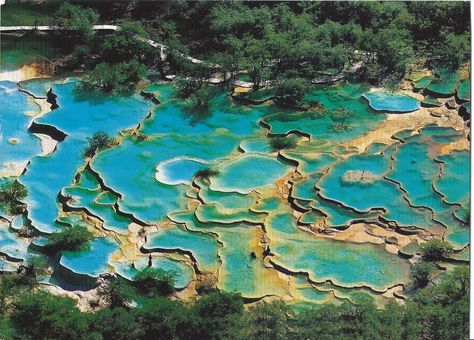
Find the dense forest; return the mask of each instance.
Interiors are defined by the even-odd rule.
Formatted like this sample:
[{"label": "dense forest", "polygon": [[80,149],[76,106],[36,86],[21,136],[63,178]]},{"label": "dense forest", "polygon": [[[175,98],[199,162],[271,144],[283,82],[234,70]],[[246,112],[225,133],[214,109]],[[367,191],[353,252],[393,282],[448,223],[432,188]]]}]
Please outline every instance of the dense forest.
[{"label": "dense forest", "polygon": [[[327,304],[314,309],[308,309],[296,312],[282,301],[262,302],[245,309],[243,299],[237,294],[207,290],[193,303],[187,303],[163,297],[172,287],[163,283],[169,280],[161,274],[145,271],[136,275],[134,288],[117,277],[99,290],[99,298],[107,300],[108,308],[94,308],[89,312],[81,312],[76,306],[76,302],[68,297],[56,296],[41,290],[36,290],[42,267],[38,260],[30,260],[18,274],[4,274],[0,276],[0,333],[4,339],[247,339],[408,339],[467,339],[469,316],[469,271],[467,266],[461,266],[444,275],[439,285],[431,284],[424,288],[417,287],[412,291],[411,299],[402,306],[392,302],[383,309],[377,309],[372,303],[362,301],[356,304],[346,302],[338,306]],[[423,270],[413,272],[414,282],[426,276],[420,274]],[[132,299],[140,302],[133,308]]]},{"label": "dense forest", "polygon": [[[77,31],[64,31],[55,38],[56,44],[67,52],[74,52],[76,62],[86,63],[93,72],[89,78],[95,87],[100,82],[104,90],[112,90],[113,84],[129,84],[137,81],[147,73],[176,74],[193,79],[186,92],[193,92],[202,86],[202,80],[218,73],[226,85],[243,74],[257,88],[268,83],[280,83],[295,79],[300,83],[313,80],[320,75],[333,75],[347,71],[357,80],[385,86],[396,86],[407,72],[415,68],[439,66],[454,69],[469,60],[470,24],[468,2],[252,2],[162,1],[158,3],[151,1],[112,1],[100,2],[77,1],[60,6],[56,1],[26,7],[41,12],[34,21],[24,4],[14,2],[4,9],[4,24],[56,24]],[[123,29],[109,35],[95,34],[91,26],[98,23],[118,23]],[[142,40],[135,40],[135,36],[150,38],[167,46],[166,58]],[[192,64],[184,55],[202,59],[204,63]],[[101,56],[91,60],[90,55]]]}]

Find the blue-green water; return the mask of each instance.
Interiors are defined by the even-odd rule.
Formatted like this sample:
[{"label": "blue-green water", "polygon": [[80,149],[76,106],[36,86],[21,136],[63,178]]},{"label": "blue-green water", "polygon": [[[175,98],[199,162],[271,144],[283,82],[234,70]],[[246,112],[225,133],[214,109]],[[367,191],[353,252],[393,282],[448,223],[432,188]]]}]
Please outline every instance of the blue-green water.
[{"label": "blue-green water", "polygon": [[[139,96],[99,95],[81,90],[76,79],[29,81],[22,86],[37,95],[43,95],[50,86],[58,96],[59,108],[34,121],[38,124],[53,127],[67,135],[50,155],[40,156],[39,140],[27,131],[30,118],[24,112],[37,110],[36,106],[10,82],[2,87],[8,114],[0,116],[4,135],[13,131],[21,143],[7,145],[2,138],[2,163],[15,161],[30,162],[19,179],[28,189],[26,218],[14,218],[11,229],[0,229],[0,252],[18,260],[26,258],[28,241],[18,237],[17,232],[30,223],[42,235],[31,240],[33,249],[42,250],[50,233],[75,225],[85,225],[97,236],[88,249],[63,253],[59,261],[69,275],[85,275],[93,279],[104,273],[114,272],[128,280],[148,265],[148,253],[152,254],[152,267],[176,272],[176,287],[193,292],[192,281],[198,285],[204,276],[212,278],[219,289],[238,292],[249,298],[268,296],[291,297],[294,305],[365,299],[381,302],[382,297],[367,288],[383,291],[396,284],[408,284],[409,262],[379,245],[336,240],[354,223],[366,223],[372,228],[381,228],[392,237],[399,236],[393,226],[421,228],[430,237],[446,239],[458,250],[470,242],[467,222],[469,218],[469,152],[464,150],[443,154],[441,150],[466,138],[462,132],[433,125],[414,131],[399,131],[391,142],[370,144],[364,152],[344,144],[379,127],[387,118],[386,112],[406,112],[418,109],[419,101],[410,96],[381,92],[369,92],[368,85],[351,83],[313,88],[304,101],[318,101],[328,109],[328,113],[283,108],[270,102],[256,105],[242,105],[217,88],[208,110],[195,110],[186,102],[175,98],[175,84],[150,84],[145,90],[154,94],[162,103],[155,105]],[[82,153],[91,136],[101,129],[116,139],[113,146],[96,154],[88,164]],[[331,111],[338,108],[350,109],[355,115],[347,121],[352,130],[336,133],[332,129]],[[292,131],[296,146],[281,150],[272,149],[270,138]],[[355,238],[374,242],[374,237],[362,228]],[[448,87],[451,77],[445,75],[431,85]],[[207,176],[196,177],[196,173],[207,168],[214,170]],[[457,92],[466,92],[467,85],[461,81]],[[252,95],[258,97],[273,93],[270,89]],[[295,272],[308,274],[311,282]]]}]

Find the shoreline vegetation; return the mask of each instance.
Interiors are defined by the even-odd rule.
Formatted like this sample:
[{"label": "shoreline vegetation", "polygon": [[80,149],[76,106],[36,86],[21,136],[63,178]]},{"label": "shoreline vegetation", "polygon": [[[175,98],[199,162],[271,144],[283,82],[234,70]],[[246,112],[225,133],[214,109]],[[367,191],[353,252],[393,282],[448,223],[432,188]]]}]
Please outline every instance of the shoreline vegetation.
[{"label": "shoreline vegetation", "polygon": [[[457,2],[294,2],[280,3],[258,2],[162,2],[74,1],[61,4],[54,1],[28,3],[9,1],[2,8],[2,25],[58,25],[61,30],[46,33],[31,32],[9,37],[8,47],[19,38],[27,41],[13,61],[2,59],[0,79],[17,82],[38,78],[78,76],[83,90],[123,96],[135,93],[148,81],[175,82],[177,89],[175,98],[185,102],[187,109],[206,113],[217,91],[226,92],[235,99],[257,104],[269,101],[281,107],[330,116],[334,134],[348,133],[358,123],[352,111],[344,109],[328,110],[321,103],[309,101],[305,96],[313,89],[344,81],[357,82],[418,97],[408,76],[416,71],[430,77],[438,68],[469,75],[470,39],[469,3]],[[410,263],[410,282],[395,293],[397,299],[380,308],[372,301],[355,297],[337,305],[328,303],[299,309],[274,297],[264,297],[257,302],[246,300],[238,293],[219,291],[213,278],[201,278],[196,296],[190,297],[176,289],[176,272],[151,268],[151,261],[130,280],[108,274],[98,279],[98,287],[88,292],[71,292],[40,280],[52,269],[39,257],[32,256],[19,264],[17,272],[0,272],[0,339],[237,339],[260,338],[283,339],[467,339],[469,331],[469,266],[445,264],[453,253],[450,243],[433,240],[424,243]],[[418,130],[431,123],[461,131],[468,137],[469,127],[461,116],[444,107],[422,107],[411,113],[392,114],[373,131],[343,143],[362,152],[375,143],[393,142],[393,136],[403,130]],[[89,248],[94,236],[84,227],[74,227],[54,235],[52,243],[47,245],[49,256],[58,256],[63,252]],[[24,209],[27,189],[16,180],[0,186],[0,210]],[[102,131],[90,137],[82,154],[88,159],[100,151],[120,142]],[[270,138],[269,147],[278,154],[296,147],[300,140],[289,134]],[[193,176],[204,182],[219,174],[219,168],[206,167],[196,171]],[[54,151],[58,142],[39,133],[43,156]],[[469,140],[464,138],[445,147],[440,154],[469,148]],[[106,33],[92,30],[94,24],[117,24],[121,29]],[[30,99],[40,105],[40,111],[32,120],[51,111],[45,99]],[[37,35],[48,41],[48,46],[27,51]],[[148,39],[167,45],[166,50],[150,46]],[[145,93],[156,104],[161,102],[154,95]],[[137,239],[143,229],[137,224]],[[10,69],[10,65],[22,65],[19,69]],[[356,173],[353,182],[364,176]],[[12,173],[19,174],[22,170],[15,168]],[[188,55],[203,62],[191,61]]]}]

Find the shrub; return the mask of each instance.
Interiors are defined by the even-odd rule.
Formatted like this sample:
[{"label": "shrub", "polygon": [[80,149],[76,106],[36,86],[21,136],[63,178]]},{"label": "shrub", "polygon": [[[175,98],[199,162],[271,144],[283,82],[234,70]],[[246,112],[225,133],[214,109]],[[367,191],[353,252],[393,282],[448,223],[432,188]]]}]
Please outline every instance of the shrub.
[{"label": "shrub", "polygon": [[56,24],[62,29],[61,34],[69,35],[73,38],[78,38],[83,41],[89,41],[94,35],[93,25],[98,21],[99,15],[96,11],[90,8],[83,8],[83,7],[65,2],[58,10],[55,14],[56,20]]},{"label": "shrub", "polygon": [[145,66],[134,59],[114,64],[103,62],[95,66],[95,68],[84,75],[81,80],[81,86],[87,90],[96,90],[98,89],[105,92],[127,92],[134,88],[135,84],[146,75],[146,71]]},{"label": "shrub", "polygon": [[198,322],[200,331],[198,338],[209,339],[225,339],[232,338],[238,328],[238,323],[244,312],[243,301],[239,294],[216,291],[203,296],[198,300],[197,300],[192,309],[198,318]]},{"label": "shrub", "polygon": [[447,242],[439,240],[431,240],[427,242],[420,245],[420,248],[423,259],[429,261],[437,261],[441,260],[451,253],[452,253],[452,249],[451,245]]},{"label": "shrub", "polygon": [[24,339],[84,339],[87,333],[88,325],[87,320],[76,307],[76,303],[72,298],[52,295],[45,292],[39,292],[22,295],[14,304],[14,309],[11,315],[11,320],[17,331],[19,332],[18,337]]},{"label": "shrub", "polygon": [[47,270],[47,263],[45,259],[39,256],[34,256],[30,255],[26,260],[20,269],[19,274],[20,274],[19,278],[19,283],[29,286],[36,286],[38,283],[38,277],[46,274]]},{"label": "shrub", "polygon": [[91,137],[87,137],[88,143],[83,152],[84,157],[91,157],[97,152],[111,146],[113,142],[113,139],[106,132],[102,131],[98,131]]},{"label": "shrub", "polygon": [[213,292],[217,290],[216,286],[217,282],[217,280],[216,276],[212,275],[205,275],[196,285],[196,291],[200,294],[209,293]]},{"label": "shrub", "polygon": [[220,171],[218,169],[208,167],[210,168],[207,168],[201,169],[195,172],[194,176],[197,178],[207,178],[219,175]]},{"label": "shrub", "polygon": [[291,78],[285,80],[278,85],[277,88],[276,94],[280,99],[283,103],[291,105],[300,105],[308,88],[308,84],[306,80],[299,78]]},{"label": "shrub", "polygon": [[212,90],[211,88],[207,86],[203,86],[190,95],[189,99],[193,107],[200,109],[206,109],[208,108],[210,99],[212,94]]},{"label": "shrub", "polygon": [[293,136],[289,137],[274,137],[269,140],[269,144],[271,148],[275,151],[279,151],[285,149],[291,149],[296,147],[298,142],[297,138]]},{"label": "shrub", "polygon": [[113,308],[118,307],[127,307],[132,301],[131,297],[133,292],[130,286],[125,282],[119,278],[115,277],[107,285],[101,286],[98,290],[98,295],[106,301],[109,306]]},{"label": "shrub", "polygon": [[89,242],[94,239],[94,235],[84,226],[73,226],[73,227],[64,229],[63,231],[51,234],[48,239],[46,246],[49,251],[56,252],[61,250],[74,251],[86,249],[89,245]]},{"label": "shrub", "polygon": [[166,271],[162,269],[147,267],[136,274],[133,279],[137,288],[144,294],[149,296],[164,295],[169,295],[175,291],[174,283],[175,284],[176,273],[172,271]]},{"label": "shrub", "polygon": [[342,108],[338,108],[338,109],[331,111],[330,116],[331,120],[335,123],[330,126],[332,131],[336,132],[340,132],[349,131],[353,129],[352,125],[347,123],[347,121],[353,117],[353,112],[349,110]]},{"label": "shrub", "polygon": [[25,204],[20,201],[25,198],[26,198],[28,193],[26,187],[19,182],[15,180],[11,180],[4,183],[0,186],[0,208],[4,211],[10,215],[17,215],[23,212],[25,208]]},{"label": "shrub", "polygon": [[410,272],[410,277],[412,278],[414,287],[417,288],[423,288],[427,286],[431,279],[432,272],[434,271],[434,266],[430,263],[422,262],[412,266]]}]

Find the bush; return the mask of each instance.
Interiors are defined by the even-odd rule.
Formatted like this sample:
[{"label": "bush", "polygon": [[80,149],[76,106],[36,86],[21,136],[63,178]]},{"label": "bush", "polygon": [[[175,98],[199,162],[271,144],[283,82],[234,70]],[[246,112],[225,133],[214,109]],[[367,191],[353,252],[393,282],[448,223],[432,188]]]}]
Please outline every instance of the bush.
[{"label": "bush", "polygon": [[203,296],[197,301],[192,308],[198,319],[197,338],[208,339],[225,339],[232,338],[240,327],[240,321],[244,313],[243,300],[239,294],[216,291]]},{"label": "bush", "polygon": [[191,103],[194,108],[203,109],[208,109],[210,99],[211,99],[212,92],[211,88],[207,86],[203,86],[190,95],[189,99]]},{"label": "bush", "polygon": [[443,259],[448,255],[452,253],[452,249],[451,245],[447,242],[439,240],[431,240],[420,245],[420,248],[423,259],[429,261],[439,261]]},{"label": "bush", "polygon": [[47,263],[45,259],[39,256],[34,256],[30,255],[25,262],[21,267],[19,271],[20,276],[18,278],[20,283],[29,286],[36,286],[38,283],[38,278],[43,275],[47,273]]},{"label": "bush", "polygon": [[296,147],[298,142],[298,138],[292,136],[290,137],[274,137],[269,140],[269,144],[273,151],[279,151],[285,149],[291,149]]},{"label": "bush", "polygon": [[61,34],[69,35],[74,38],[78,38],[83,41],[88,41],[93,37],[94,33],[93,26],[99,19],[99,14],[94,10],[90,8],[85,8],[65,2],[58,10],[55,15],[56,19],[56,25],[62,28]]},{"label": "bush", "polygon": [[26,198],[28,193],[26,187],[19,182],[15,180],[11,180],[4,183],[0,186],[0,207],[2,211],[4,211],[10,215],[17,215],[22,213],[25,209],[25,204],[20,201]]},{"label": "bush", "polygon": [[276,95],[283,103],[291,105],[301,105],[303,99],[306,92],[308,88],[308,84],[306,80],[299,78],[290,78],[280,83],[277,87]]},{"label": "bush", "polygon": [[218,169],[214,168],[203,168],[205,169],[201,169],[195,172],[194,176],[197,178],[207,178],[219,175],[220,171]]},{"label": "bush", "polygon": [[340,132],[349,131],[353,129],[352,125],[347,123],[347,121],[353,117],[353,112],[349,110],[343,108],[339,108],[332,111],[331,110],[330,116],[331,120],[335,123],[330,126],[331,130],[335,132]]},{"label": "bush", "polygon": [[73,226],[73,227],[64,229],[63,231],[51,234],[48,238],[47,242],[46,247],[49,251],[55,252],[63,250],[70,251],[74,251],[86,249],[89,245],[90,242],[94,239],[94,235],[84,226]]},{"label": "bush", "polygon": [[294,319],[294,314],[289,307],[282,301],[274,301],[270,303],[263,302],[256,305],[248,310],[245,316],[246,321],[245,323],[247,327],[244,328],[245,337],[249,339],[286,339],[290,338],[294,331],[294,327],[292,323]]},{"label": "bush", "polygon": [[412,266],[410,270],[410,276],[412,279],[414,288],[423,288],[427,286],[431,279],[432,272],[434,271],[434,266],[430,263],[422,262]]},{"label": "bush", "polygon": [[102,131],[98,131],[91,137],[87,137],[88,143],[83,152],[83,156],[87,157],[91,157],[97,152],[111,146],[113,142],[113,138],[110,137],[107,132]]},{"label": "bush", "polygon": [[161,297],[154,297],[144,301],[143,305],[138,308],[136,312],[137,318],[144,333],[141,339],[202,339],[195,336],[196,330],[196,317],[185,304],[178,300],[172,300]]},{"label": "bush", "polygon": [[14,309],[11,315],[11,320],[18,333],[18,337],[24,339],[89,339],[87,318],[84,317],[76,306],[76,302],[72,299],[68,297],[56,296],[43,292],[24,294],[14,304]]},{"label": "bush", "polygon": [[160,269],[149,267],[147,267],[136,274],[133,279],[137,288],[142,293],[149,296],[168,295],[175,291],[174,283],[175,284],[176,273],[172,271],[167,271]]},{"label": "bush", "polygon": [[146,72],[145,66],[141,64],[133,58],[132,60],[114,64],[110,64],[105,62],[96,65],[94,69],[86,73],[84,77],[82,77],[81,82],[82,87],[87,90],[96,90],[98,89],[105,92],[121,92],[119,93],[127,92],[133,89],[138,82],[145,76]]},{"label": "bush", "polygon": [[98,290],[98,295],[106,301],[108,305],[113,308],[118,307],[127,307],[131,303],[132,299],[133,292],[131,287],[125,282],[121,279],[116,277],[111,280],[107,285],[101,286]]}]

